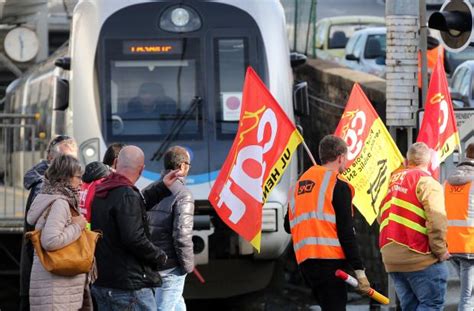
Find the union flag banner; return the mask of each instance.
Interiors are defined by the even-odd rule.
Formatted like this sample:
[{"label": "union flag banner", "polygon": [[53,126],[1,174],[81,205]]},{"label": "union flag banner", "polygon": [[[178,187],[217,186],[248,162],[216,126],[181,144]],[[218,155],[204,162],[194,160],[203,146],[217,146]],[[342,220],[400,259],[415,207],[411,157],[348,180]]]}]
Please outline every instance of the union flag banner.
[{"label": "union flag banner", "polygon": [[418,134],[417,141],[426,143],[431,150],[431,161],[429,169],[433,177],[439,179],[439,165],[454,151],[457,146],[460,146],[460,141],[451,99],[445,72],[442,63],[439,58],[432,74],[429,86],[427,100],[421,126]]},{"label": "union flag banner", "polygon": [[380,204],[387,191],[391,173],[402,165],[403,157],[398,148],[370,102],[359,85],[355,83],[343,114],[334,134],[345,140],[348,146],[348,157],[347,168],[342,174],[349,183],[355,188],[353,203],[368,222],[371,225],[378,215]]},{"label": "union flag banner", "polygon": [[252,68],[248,67],[243,90],[243,99],[238,130],[230,151],[209,194],[209,200],[219,216],[227,225],[260,251],[262,215],[262,208],[267,199],[269,194],[279,181],[288,165],[297,147],[303,140],[292,121],[288,117]]}]

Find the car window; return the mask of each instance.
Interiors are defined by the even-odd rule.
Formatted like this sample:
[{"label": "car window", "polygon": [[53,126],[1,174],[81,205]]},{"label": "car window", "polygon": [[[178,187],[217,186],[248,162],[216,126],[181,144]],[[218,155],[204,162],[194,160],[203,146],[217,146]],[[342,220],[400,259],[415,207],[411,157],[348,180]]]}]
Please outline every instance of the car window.
[{"label": "car window", "polygon": [[370,35],[367,37],[367,41],[365,47],[364,54],[364,58],[369,59],[374,59],[380,57],[385,57],[386,49],[386,35],[384,34],[378,34],[374,35]]},{"label": "car window", "polygon": [[354,51],[353,53],[355,57],[360,58],[361,58],[363,50],[364,50],[364,44],[367,38],[361,35],[359,38],[359,39],[355,44]]},{"label": "car window", "polygon": [[457,71],[456,72],[454,76],[453,74],[452,83],[452,89],[455,91],[460,92],[461,86],[462,81],[464,76],[466,75],[467,69],[468,68],[461,68]]},{"label": "car window", "polygon": [[346,27],[346,25],[335,25],[330,28],[329,43],[328,49],[337,49],[344,48],[348,40],[352,34],[352,32],[350,28]]}]

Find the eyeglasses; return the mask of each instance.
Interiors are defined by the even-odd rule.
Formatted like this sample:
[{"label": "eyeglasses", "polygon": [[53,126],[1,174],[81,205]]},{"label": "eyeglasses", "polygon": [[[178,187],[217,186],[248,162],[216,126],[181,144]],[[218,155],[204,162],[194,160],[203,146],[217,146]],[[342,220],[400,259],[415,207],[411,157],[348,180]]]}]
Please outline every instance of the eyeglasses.
[{"label": "eyeglasses", "polygon": [[184,162],[182,163],[187,164],[190,168],[191,166],[192,165],[188,162]]}]

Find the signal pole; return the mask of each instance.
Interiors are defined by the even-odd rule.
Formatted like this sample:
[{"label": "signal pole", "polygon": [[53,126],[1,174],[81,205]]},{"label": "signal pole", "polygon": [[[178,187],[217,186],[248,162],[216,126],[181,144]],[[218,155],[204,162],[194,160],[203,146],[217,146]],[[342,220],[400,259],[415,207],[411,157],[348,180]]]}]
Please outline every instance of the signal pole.
[{"label": "signal pole", "polygon": [[418,52],[419,38],[418,34],[419,24],[419,2],[411,0],[386,0],[386,7],[387,42],[386,75],[386,122],[392,135],[402,152],[406,151],[408,147],[413,141],[413,130],[416,125],[416,112],[418,108]]},{"label": "signal pole", "polygon": [[426,0],[419,0],[420,30],[420,41],[421,67],[421,80],[422,84],[421,93],[421,98],[422,102],[419,103],[419,107],[424,107],[426,100],[428,83],[427,64],[427,42],[428,32],[426,16]]}]

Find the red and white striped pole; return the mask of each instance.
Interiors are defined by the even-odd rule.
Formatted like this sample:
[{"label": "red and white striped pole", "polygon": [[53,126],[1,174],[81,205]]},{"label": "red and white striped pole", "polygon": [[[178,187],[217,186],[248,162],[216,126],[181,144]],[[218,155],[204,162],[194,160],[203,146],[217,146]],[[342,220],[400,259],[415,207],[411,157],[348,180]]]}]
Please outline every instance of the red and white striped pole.
[{"label": "red and white striped pole", "polygon": [[[337,277],[345,281],[345,282],[353,287],[358,287],[358,280],[345,272],[341,270],[337,270],[335,274],[336,276]],[[383,295],[376,291],[372,288],[370,288],[368,293],[367,294],[369,297],[377,301],[382,304],[389,304],[390,301],[389,298]]]}]

